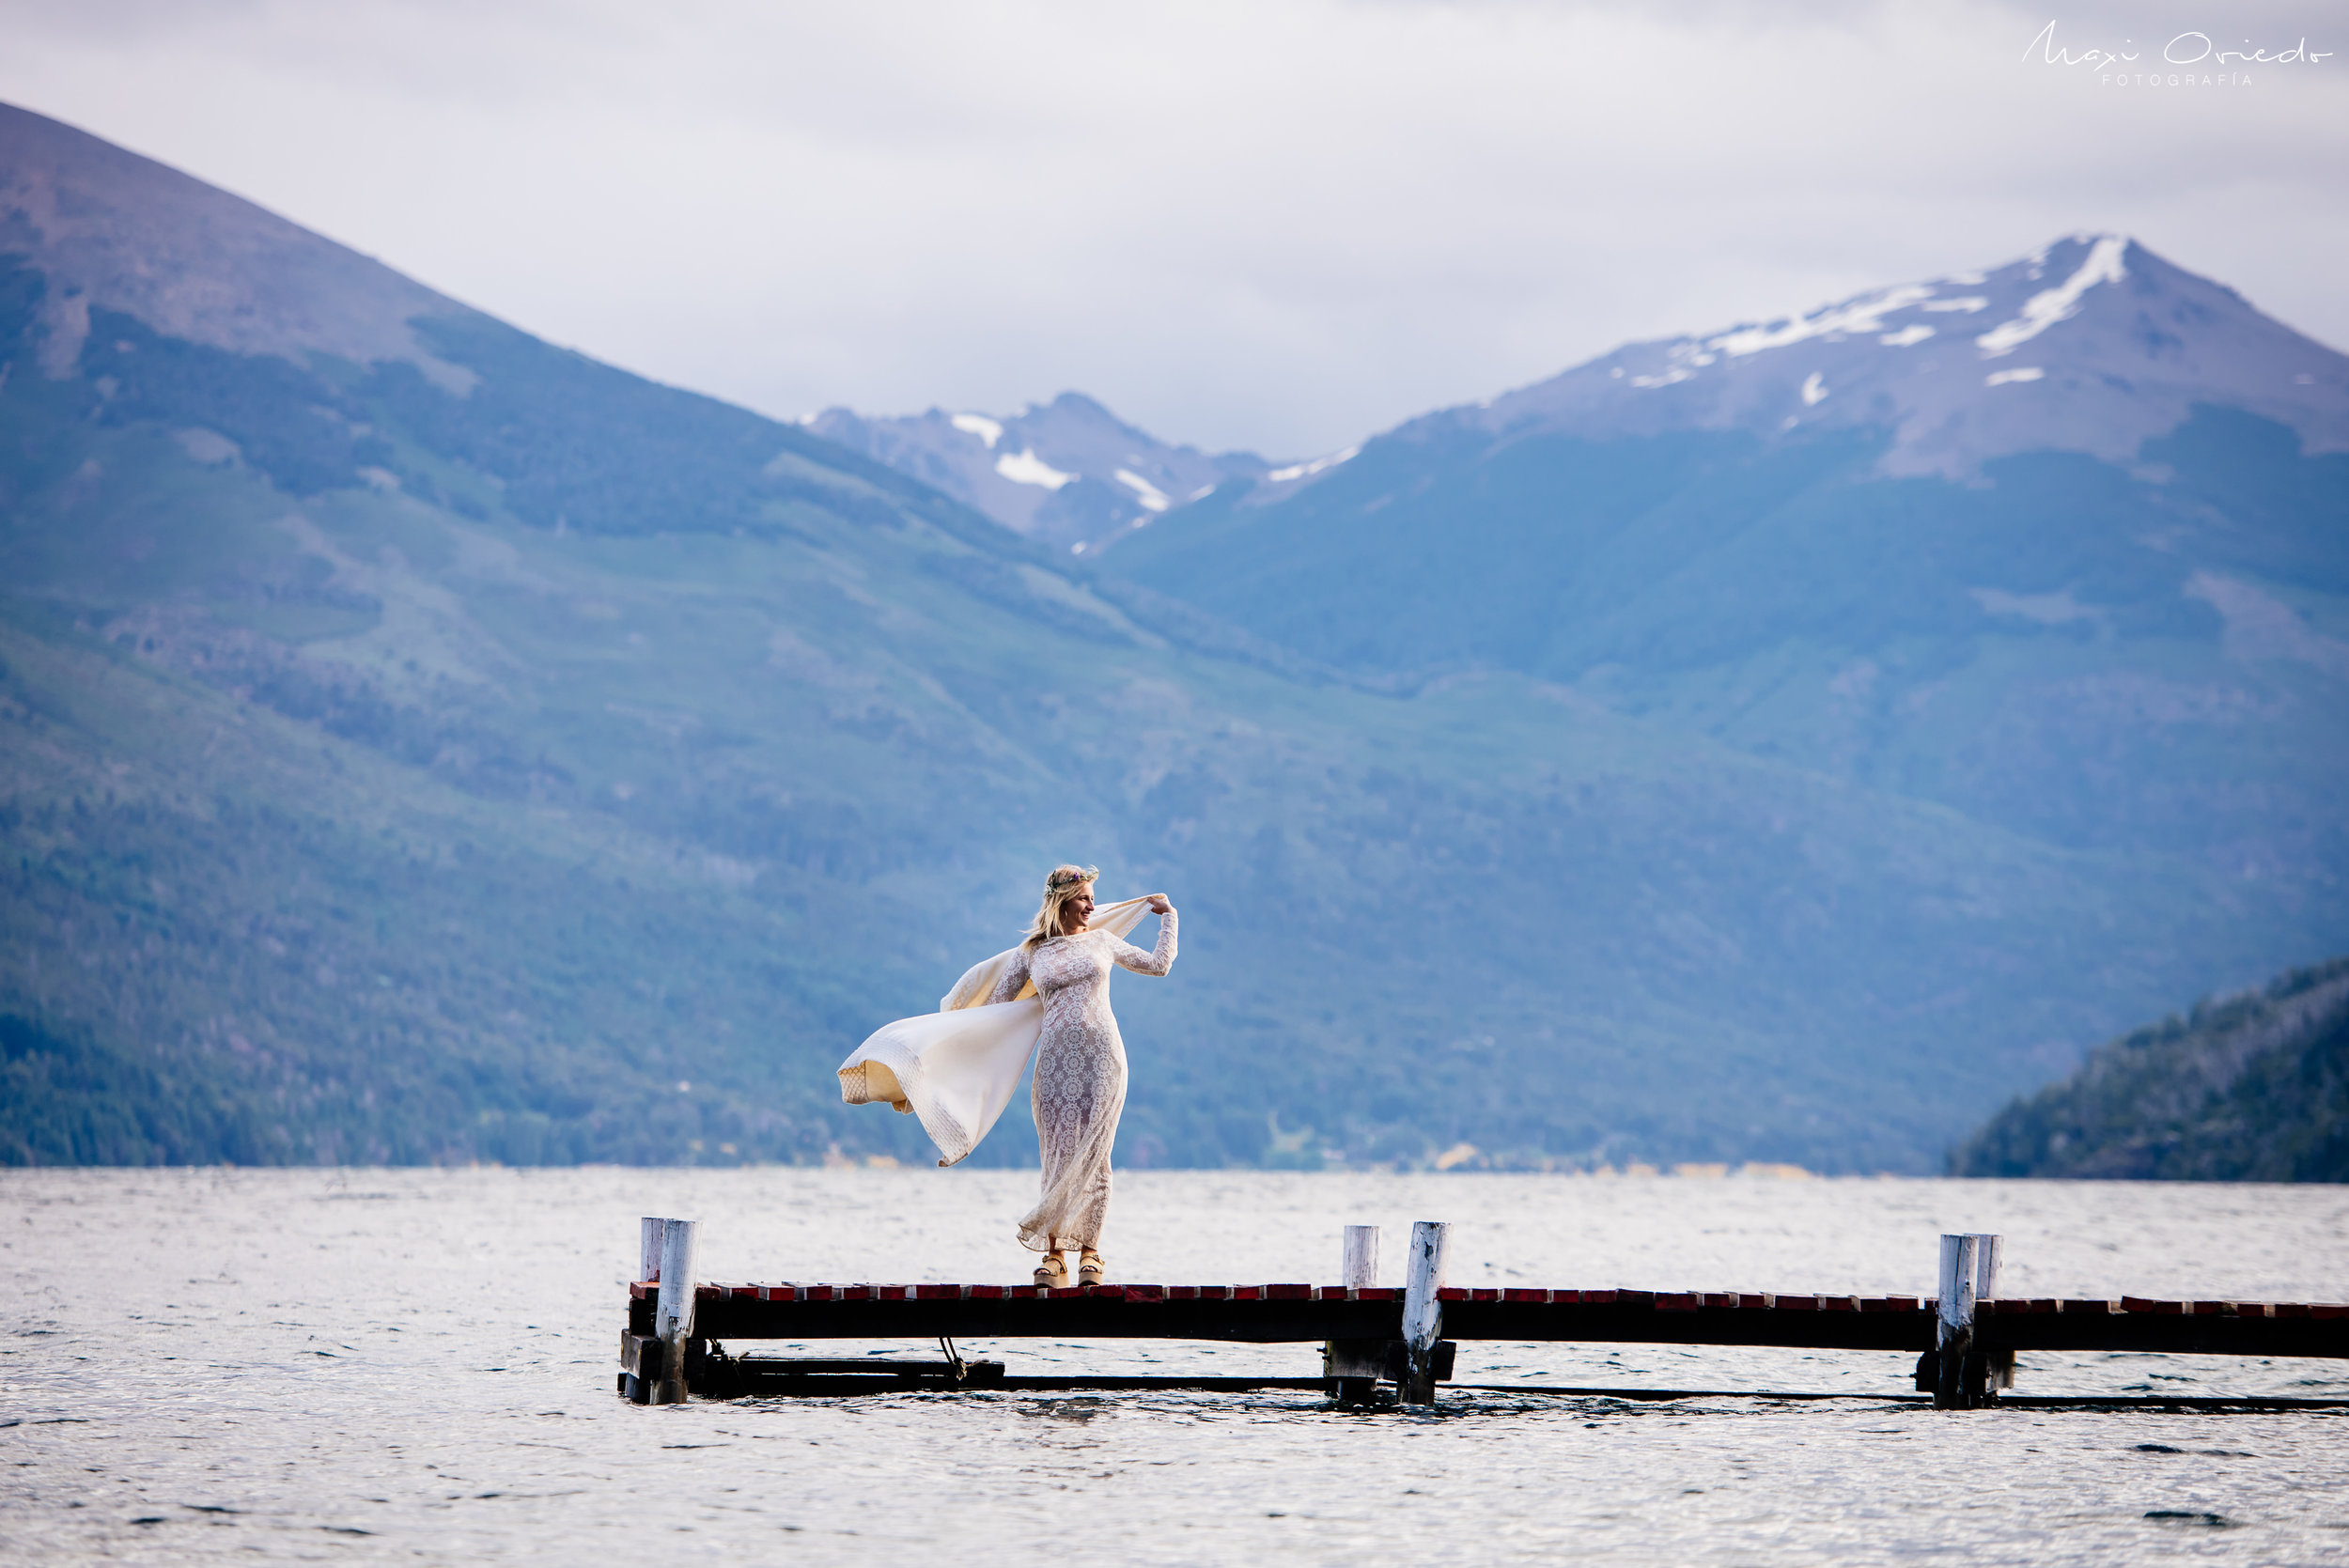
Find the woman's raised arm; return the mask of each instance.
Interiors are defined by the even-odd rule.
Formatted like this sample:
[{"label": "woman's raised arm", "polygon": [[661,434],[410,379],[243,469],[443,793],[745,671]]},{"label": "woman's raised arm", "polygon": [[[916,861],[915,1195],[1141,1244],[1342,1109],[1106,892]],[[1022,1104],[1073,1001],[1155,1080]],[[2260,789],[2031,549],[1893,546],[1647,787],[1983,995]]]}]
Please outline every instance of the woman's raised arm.
[{"label": "woman's raised arm", "polygon": [[1113,951],[1114,962],[1136,973],[1161,977],[1169,972],[1177,952],[1177,916],[1172,905],[1159,896],[1154,903],[1166,905],[1159,912],[1159,927],[1154,951],[1147,953],[1128,943],[1119,942]]}]

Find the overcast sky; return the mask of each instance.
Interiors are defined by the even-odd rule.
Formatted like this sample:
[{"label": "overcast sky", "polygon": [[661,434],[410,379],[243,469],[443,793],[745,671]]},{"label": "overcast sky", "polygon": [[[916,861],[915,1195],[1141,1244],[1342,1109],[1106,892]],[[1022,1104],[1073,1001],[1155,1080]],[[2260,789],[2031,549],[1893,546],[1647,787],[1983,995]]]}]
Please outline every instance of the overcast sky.
[{"label": "overcast sky", "polygon": [[[2349,345],[2349,8],[2210,0],[2050,11],[1988,4],[1426,4],[1390,0],[918,3],[167,0],[0,0],[0,94],[235,191],[524,328],[635,370],[791,417],[835,402],[879,413],[943,406],[1000,412],[1078,387],[1164,438],[1294,458],[1328,450],[1416,413],[1538,380],[1620,343],[1803,309],[1874,285],[1999,263],[2070,231],[2120,229],[2336,348]],[[2198,65],[2212,85],[2123,85],[2190,28],[2219,49],[2331,52],[2314,63]],[[2052,18],[2058,49],[2140,53],[2129,66],[2050,66],[2034,39]]]}]

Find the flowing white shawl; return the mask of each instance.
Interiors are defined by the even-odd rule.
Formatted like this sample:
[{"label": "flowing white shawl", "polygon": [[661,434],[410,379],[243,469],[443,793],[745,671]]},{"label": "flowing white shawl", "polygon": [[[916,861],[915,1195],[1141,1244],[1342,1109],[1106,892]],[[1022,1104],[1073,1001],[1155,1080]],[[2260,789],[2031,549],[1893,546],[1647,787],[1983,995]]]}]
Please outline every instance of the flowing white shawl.
[{"label": "flowing white shawl", "polygon": [[[972,967],[941,1000],[939,1012],[886,1024],[858,1047],[837,1071],[846,1104],[888,1103],[900,1111],[915,1114],[941,1152],[940,1166],[951,1166],[968,1156],[981,1141],[1008,1105],[1040,1033],[1044,1007],[1032,979],[1013,1001],[990,1004],[988,1000],[1019,951],[1017,946]],[[1097,907],[1087,926],[1124,939],[1148,911],[1146,896]]]}]

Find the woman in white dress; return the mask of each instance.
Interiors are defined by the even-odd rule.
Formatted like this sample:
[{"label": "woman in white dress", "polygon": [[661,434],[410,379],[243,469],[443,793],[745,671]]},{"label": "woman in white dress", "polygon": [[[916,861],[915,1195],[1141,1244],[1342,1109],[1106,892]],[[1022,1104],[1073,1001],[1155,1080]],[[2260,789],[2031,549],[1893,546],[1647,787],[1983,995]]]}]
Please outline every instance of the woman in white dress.
[{"label": "woman in white dress", "polygon": [[1152,977],[1166,975],[1176,955],[1177,916],[1164,894],[1150,894],[1147,907],[1160,918],[1155,949],[1147,954],[1107,932],[1087,929],[1094,908],[1094,869],[1065,864],[1050,873],[1034,925],[992,989],[989,1002],[1013,1001],[1032,979],[1045,1007],[1031,1090],[1042,1165],[1042,1194],[1038,1204],[1019,1225],[1022,1244],[1046,1255],[1034,1276],[1038,1285],[1067,1285],[1064,1250],[1079,1250],[1079,1283],[1102,1283],[1107,1277],[1097,1246],[1112,1189],[1111,1155],[1128,1078],[1123,1043],[1109,1000],[1109,977],[1113,964]]}]

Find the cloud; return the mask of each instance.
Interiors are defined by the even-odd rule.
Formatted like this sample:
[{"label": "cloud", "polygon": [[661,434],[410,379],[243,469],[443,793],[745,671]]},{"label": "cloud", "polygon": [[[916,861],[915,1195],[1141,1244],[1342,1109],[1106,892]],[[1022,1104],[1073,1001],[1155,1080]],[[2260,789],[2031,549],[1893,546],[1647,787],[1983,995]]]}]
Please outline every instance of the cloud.
[{"label": "cloud", "polygon": [[[2349,340],[2349,311],[2331,261],[2349,248],[2349,52],[2316,68],[2263,68],[2248,87],[2121,89],[2020,57],[2047,17],[2003,6],[1684,4],[1639,10],[1557,5],[1201,0],[1161,8],[1059,3],[789,6],[701,0],[671,5],[184,2],[1,7],[0,96],[85,126],[257,200],[532,330],[633,368],[788,416],[837,401],[880,412],[940,405],[1001,411],[1079,386],[1160,435],[1294,458],[1331,449],[1413,413],[1537,379],[1628,338],[1720,327],[1893,281],[1999,261],[2077,229],[2122,229],[2331,342]],[[2227,29],[2349,46],[2349,28],[2312,8],[2228,6]],[[2110,7],[2061,23],[2066,37],[2192,26],[2193,7]]]}]

